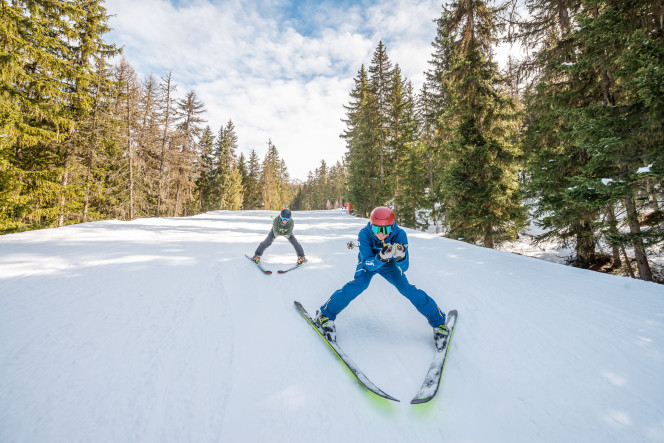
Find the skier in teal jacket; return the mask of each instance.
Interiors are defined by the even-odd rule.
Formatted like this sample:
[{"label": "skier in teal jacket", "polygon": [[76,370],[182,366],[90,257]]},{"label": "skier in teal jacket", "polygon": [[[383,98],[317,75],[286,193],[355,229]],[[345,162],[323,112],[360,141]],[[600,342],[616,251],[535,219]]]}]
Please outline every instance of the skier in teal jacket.
[{"label": "skier in teal jacket", "polygon": [[345,307],[368,287],[374,275],[379,274],[398,289],[400,293],[408,299],[427,320],[434,329],[434,337],[446,336],[449,332],[445,324],[445,314],[440,310],[435,301],[422,290],[409,283],[405,275],[409,265],[408,242],[406,232],[397,226],[393,211],[386,207],[377,207],[372,211],[369,222],[358,234],[359,251],[358,262],[353,280],[347,283],[340,289],[334,292],[317,314],[316,321],[326,334],[329,340],[336,340],[334,321],[336,317]]},{"label": "skier in teal jacket", "polygon": [[259,263],[262,255],[266,248],[269,247],[277,236],[282,236],[286,237],[294,248],[298,257],[296,262],[300,264],[306,261],[305,255],[302,247],[293,233],[294,223],[291,211],[285,207],[281,212],[279,216],[274,218],[272,228],[263,242],[259,244],[252,259],[257,263]]}]

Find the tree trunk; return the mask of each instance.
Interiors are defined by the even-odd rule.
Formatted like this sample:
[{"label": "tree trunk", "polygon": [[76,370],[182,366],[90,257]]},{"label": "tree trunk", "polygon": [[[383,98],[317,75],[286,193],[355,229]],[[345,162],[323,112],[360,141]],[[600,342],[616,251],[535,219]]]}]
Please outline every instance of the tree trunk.
[{"label": "tree trunk", "polygon": [[576,244],[577,264],[579,267],[586,268],[595,261],[595,252],[594,235],[590,222],[586,220],[583,220],[574,227],[576,235]]},{"label": "tree trunk", "polygon": [[[86,189],[84,197],[84,204],[82,216],[82,223],[86,223],[87,219],[89,205],[91,182],[91,173],[93,161],[94,149],[93,147],[94,143],[94,131],[88,152],[88,158],[86,170]],[[94,129],[94,123],[93,126]]]},{"label": "tree trunk", "polygon": [[639,235],[641,232],[635,203],[633,194],[629,194],[625,200],[625,205],[627,212],[627,218],[631,234],[634,234],[632,243],[639,272],[639,278],[646,281],[653,281],[652,273],[648,262],[646,253],[642,238]]},{"label": "tree trunk", "polygon": [[646,182],[646,189],[647,193],[650,197],[653,208],[656,212],[660,210],[658,201],[658,197],[656,192],[656,188],[652,179],[648,179]]},{"label": "tree trunk", "polygon": [[490,226],[485,229],[484,246],[488,248],[494,249],[495,247],[494,241],[493,228]]},{"label": "tree trunk", "polygon": [[[613,205],[611,205],[606,208],[606,213],[607,219],[611,225],[610,230],[609,228],[611,234],[617,236],[618,232],[616,225],[616,220],[615,213]],[[619,267],[622,265],[620,255],[620,251],[618,246],[612,246],[612,250],[613,260],[614,267]]]},{"label": "tree trunk", "polygon": [[621,247],[622,252],[625,259],[626,266],[630,277],[635,279],[636,277],[634,273],[628,256],[624,247],[625,246]]},{"label": "tree trunk", "polygon": [[158,191],[156,213],[157,218],[160,214],[162,188],[165,159],[167,141],[170,116],[170,107],[171,101],[170,97],[171,87],[171,73],[168,74],[166,88],[166,106],[164,128],[162,137],[162,141],[159,172],[158,185]]},{"label": "tree trunk", "polygon": [[133,171],[134,167],[133,162],[133,154],[131,146],[131,142],[128,138],[128,152],[129,174],[129,220],[134,220],[134,210],[133,212],[134,204],[134,182]]},{"label": "tree trunk", "polygon": [[82,223],[86,222],[88,213],[92,174],[91,172],[93,163],[94,153],[96,149],[96,139],[98,114],[100,89],[101,89],[101,81],[104,63],[102,56],[98,68],[98,75],[96,89],[96,94],[94,103],[92,119],[91,136],[88,153],[86,176],[86,189],[84,199],[84,205],[82,217]]},{"label": "tree trunk", "polygon": [[179,197],[180,191],[180,179],[178,178],[176,187],[175,198],[174,206],[173,211],[173,217],[177,217],[177,210]]},{"label": "tree trunk", "polygon": [[129,169],[129,221],[134,219],[133,209],[134,207],[134,192],[133,161],[133,155],[131,133],[131,87],[128,81],[127,83],[126,91],[127,103],[126,101],[127,108],[126,112],[127,124],[126,132]]},{"label": "tree trunk", "polygon": [[65,153],[64,169],[61,180],[61,189],[60,201],[59,206],[60,206],[58,219],[57,226],[61,228],[64,224],[65,211],[66,199],[66,190],[68,183],[68,177],[70,158],[68,153]]}]

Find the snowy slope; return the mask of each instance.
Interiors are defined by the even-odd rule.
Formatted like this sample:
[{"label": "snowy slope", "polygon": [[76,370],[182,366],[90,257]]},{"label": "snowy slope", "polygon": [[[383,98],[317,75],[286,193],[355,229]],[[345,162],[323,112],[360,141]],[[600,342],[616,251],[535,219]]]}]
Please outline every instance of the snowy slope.
[{"label": "snowy slope", "polygon": [[[367,222],[338,211],[295,212],[295,231],[310,260],[303,268],[284,275],[263,276],[247,258],[267,233],[274,211],[216,212],[191,217],[99,222],[0,236],[0,441],[295,442],[322,441],[569,442],[664,442],[664,286],[591,272],[488,249],[409,230],[411,257],[408,279],[436,299],[443,310],[458,309],[459,319],[438,396],[428,405],[409,405],[427,370],[433,351],[430,327],[411,305],[380,277],[340,315],[336,322],[340,345],[381,389],[402,400],[400,404],[378,398],[361,387],[293,308],[295,298],[312,312],[353,275],[357,252],[345,246]],[[278,238],[262,259],[273,270],[282,269],[296,260],[289,242]]]}]

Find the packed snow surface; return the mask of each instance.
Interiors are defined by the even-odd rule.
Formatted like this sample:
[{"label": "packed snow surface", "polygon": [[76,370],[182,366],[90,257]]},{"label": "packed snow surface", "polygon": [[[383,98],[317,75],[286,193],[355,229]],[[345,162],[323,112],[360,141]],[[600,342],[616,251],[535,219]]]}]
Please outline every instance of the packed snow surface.
[{"label": "packed snow surface", "polygon": [[[275,211],[219,211],[186,218],[165,218],[96,222],[0,237],[0,442],[110,441],[115,442],[373,442],[664,442],[664,286],[591,272],[408,230],[411,262],[408,279],[435,299],[443,310],[458,309],[459,317],[438,394],[429,404],[410,405],[433,358],[432,328],[404,297],[379,276],[336,320],[338,343],[376,385],[402,402],[387,401],[365,390],[292,306],[297,299],[312,313],[353,276],[358,250],[345,247],[368,221],[337,211],[294,212],[295,233],[310,259],[303,267],[287,274],[263,275],[244,255],[251,255],[270,228]],[[291,266],[296,258],[292,247],[282,236],[263,255],[263,264],[274,271]]]}]

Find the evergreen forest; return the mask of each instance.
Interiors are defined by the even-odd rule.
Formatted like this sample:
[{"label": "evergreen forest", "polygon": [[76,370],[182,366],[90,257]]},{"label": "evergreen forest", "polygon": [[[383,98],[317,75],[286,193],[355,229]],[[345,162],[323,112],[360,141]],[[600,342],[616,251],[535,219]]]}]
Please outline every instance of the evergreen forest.
[{"label": "evergreen forest", "polygon": [[[332,166],[323,161],[302,181],[292,180],[276,146],[268,139],[265,155],[240,153],[233,117],[210,125],[203,117],[206,107],[194,90],[179,91],[173,71],[142,79],[116,45],[105,41],[109,17],[102,0],[0,0],[0,234],[106,219],[132,220],[140,217],[187,216],[213,210],[279,209],[285,206],[297,210],[330,209],[349,203],[357,214],[365,218],[376,205],[393,207],[400,225],[425,230],[490,248],[515,238],[533,218],[543,232],[539,239],[554,239],[574,247],[573,266],[593,268],[599,263],[647,281],[655,279],[647,254],[663,252],[664,240],[664,6],[663,0],[536,0],[493,2],[481,0],[455,0],[443,3],[437,18],[424,84],[417,91],[380,40],[368,64],[358,66],[344,111],[346,155]],[[496,60],[496,45],[508,42],[524,49],[501,70]],[[612,254],[600,254],[599,244],[608,246]]]}]

